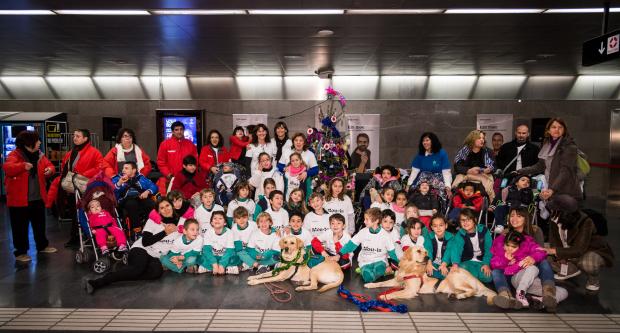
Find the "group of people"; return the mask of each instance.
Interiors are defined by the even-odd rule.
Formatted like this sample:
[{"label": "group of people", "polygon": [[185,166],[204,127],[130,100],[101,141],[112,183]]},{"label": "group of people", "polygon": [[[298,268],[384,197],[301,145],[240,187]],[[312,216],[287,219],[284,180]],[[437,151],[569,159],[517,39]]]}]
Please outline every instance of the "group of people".
[{"label": "group of people", "polygon": [[[600,285],[598,278],[601,268],[613,264],[613,254],[589,217],[578,209],[583,197],[577,165],[577,148],[563,119],[553,117],[547,125],[542,148],[530,142],[528,125],[517,126],[514,140],[503,145],[496,151],[487,148],[485,132],[472,130],[452,163],[434,132],[423,133],[406,183],[396,168],[386,165],[379,167],[362,193],[363,223],[356,224],[354,201],[347,193],[345,179],[333,178],[328,184],[317,185],[311,181],[319,172],[317,160],[302,132],[290,136],[285,122],[276,123],[273,139],[264,124],[233,130],[226,149],[223,135],[215,129],[209,132],[208,141],[199,154],[194,144],[183,137],[184,125],[180,121],[171,124],[172,136],[159,146],[156,162],[160,175],[155,184],[148,177],[151,173],[150,157],[137,145],[135,133],[130,129],[120,129],[115,146],[104,156],[90,144],[88,129],[75,130],[73,138],[74,147],[62,162],[59,175],[46,192],[45,180],[54,174],[54,167],[38,150],[40,142],[36,133],[24,132],[18,136],[16,149],[3,165],[7,178],[7,192],[16,259],[28,262],[27,225],[31,221],[38,252],[54,252],[45,239],[45,206],[57,202],[75,206],[75,201],[65,185],[64,179],[92,178],[100,172],[110,177],[120,212],[141,235],[129,249],[119,246],[118,251],[128,251],[128,265],[99,278],[85,280],[85,288],[90,293],[116,281],[160,278],[164,270],[180,273],[238,274],[247,270],[262,272],[277,269],[280,237],[294,235],[304,242],[311,266],[326,260],[337,261],[344,270],[353,267],[365,282],[374,281],[397,270],[400,257],[411,245],[424,246],[430,255],[426,273],[442,280],[452,267],[462,267],[484,283],[494,282],[498,293],[495,304],[503,308],[521,308],[533,301],[550,311],[554,311],[558,302],[567,297],[566,290],[555,285],[555,280],[571,278],[583,272],[587,275],[586,289],[597,292]],[[349,166],[355,173],[368,172],[369,164],[368,135],[358,135],[358,147],[350,157]],[[533,224],[530,208],[537,200],[549,214],[548,247],[542,229]],[[81,205],[87,208],[93,221],[107,216],[95,199]],[[481,209],[492,210],[498,227],[491,231],[479,217]],[[537,176],[544,184],[540,190],[532,187],[532,176]],[[78,223],[74,222],[69,247],[76,242]],[[509,187],[500,184],[504,176],[513,180]],[[481,205],[481,196],[490,202],[487,208]],[[355,266],[352,254],[360,247]],[[445,216],[445,205],[452,206]]]}]

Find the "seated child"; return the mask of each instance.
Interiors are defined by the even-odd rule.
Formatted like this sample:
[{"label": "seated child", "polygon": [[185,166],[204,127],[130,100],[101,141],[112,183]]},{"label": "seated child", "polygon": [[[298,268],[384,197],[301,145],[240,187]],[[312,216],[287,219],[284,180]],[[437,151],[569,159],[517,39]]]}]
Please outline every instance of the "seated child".
[{"label": "seated child", "polygon": [[[403,254],[401,243],[401,237],[399,228],[395,227],[395,216],[394,212],[389,209],[382,211],[381,227],[384,231],[388,233],[390,240],[394,245],[394,247],[397,258],[401,258]],[[398,265],[393,262],[388,257],[388,262],[389,262],[393,270],[398,270]]]},{"label": "seated child", "polygon": [[285,230],[285,234],[282,235],[282,237],[290,235],[290,236],[294,236],[302,240],[304,243],[306,254],[311,254],[312,245],[311,243],[313,238],[309,231],[303,227],[303,220],[302,215],[294,211],[289,218],[289,226]]},{"label": "seated child", "polygon": [[394,243],[392,242],[388,233],[380,227],[380,222],[382,217],[381,212],[378,208],[369,208],[364,214],[364,221],[365,227],[360,230],[337,254],[342,255],[353,252],[357,247],[362,246],[361,250],[358,256],[358,262],[363,281],[366,283],[372,282],[385,275],[393,273],[392,269],[388,265],[388,257],[398,263],[398,259],[395,252]]},{"label": "seated child", "polygon": [[305,192],[305,181],[303,182],[298,179],[298,176],[307,171],[307,167],[301,156],[298,152],[293,152],[290,156],[290,160],[288,165],[286,167],[284,173],[286,180],[286,197],[290,197],[291,192],[296,189],[301,189],[304,194]]},{"label": "seated child", "polygon": [[199,233],[199,222],[192,218],[188,218],[183,224],[183,236],[176,238],[169,252],[160,258],[162,265],[172,271],[179,273],[186,271],[189,273],[196,273],[196,267],[203,245],[203,240]]},{"label": "seated child", "polygon": [[276,232],[279,237],[283,236],[283,229],[287,227],[289,223],[289,215],[287,211],[283,208],[283,194],[280,190],[275,190],[270,193],[269,198],[270,206],[265,212],[271,216],[272,220],[272,226]]},{"label": "seated child", "polygon": [[[176,215],[181,217],[179,224],[190,218],[194,218],[194,209],[191,205],[189,201],[184,199],[183,195],[180,191],[174,190],[168,193],[166,197],[172,203],[174,212]],[[154,208],[149,214],[149,218],[156,223],[161,223],[161,216]],[[182,230],[182,226],[178,229]]]},{"label": "seated child", "polygon": [[194,218],[199,222],[200,226],[200,235],[204,238],[208,230],[212,229],[211,222],[211,218],[213,213],[219,211],[223,212],[225,210],[221,206],[215,203],[215,193],[211,188],[200,190],[200,195],[201,205],[197,207],[194,213]]},{"label": "seated child", "polygon": [[501,199],[497,196],[488,210],[494,212],[496,227],[493,233],[501,234],[505,227],[509,210],[513,207],[527,207],[534,202],[534,193],[530,186],[530,177],[525,175],[520,175],[515,178],[515,183],[503,189],[501,193]]},{"label": "seated child", "polygon": [[330,229],[313,238],[312,243],[313,252],[322,256],[327,260],[337,261],[343,270],[351,267],[351,257],[349,254],[341,255],[337,255],[343,246],[349,242],[351,238],[345,230],[345,217],[341,214],[336,213],[330,216],[329,219]]},{"label": "seated child", "polygon": [[255,201],[258,202],[260,195],[264,194],[262,185],[267,178],[270,178],[274,180],[276,189],[280,191],[284,191],[284,183],[283,176],[277,168],[272,165],[272,157],[267,153],[264,152],[259,155],[258,160],[259,164],[258,165],[259,170],[252,170],[252,175],[249,181],[250,185],[255,188]]},{"label": "seated child", "polygon": [[452,208],[448,215],[448,221],[455,221],[459,218],[460,210],[467,208],[477,213],[481,211],[483,202],[483,198],[479,191],[475,191],[475,185],[470,182],[466,182],[462,187],[458,189],[452,200]]},{"label": "seated child", "polygon": [[101,251],[104,255],[108,254],[110,249],[108,248],[107,243],[108,236],[113,236],[116,240],[118,251],[127,251],[127,239],[122,229],[118,227],[116,219],[108,212],[102,209],[101,204],[98,200],[91,200],[88,204],[88,214],[87,214],[89,226],[97,244]]},{"label": "seated child", "polygon": [[476,216],[474,211],[468,208],[463,208],[459,215],[460,226],[461,228],[456,234],[454,240],[454,251],[451,259],[454,267],[460,267],[468,271],[483,283],[487,283],[492,281],[490,264],[492,239],[489,230],[482,224],[477,224]]},{"label": "seated child", "polygon": [[374,188],[370,189],[370,196],[372,201],[371,208],[378,208],[381,210],[390,209],[392,204],[394,200],[395,192],[393,188],[387,187],[383,189],[382,188],[381,192],[377,192]]},{"label": "seated child", "polygon": [[418,189],[410,196],[409,201],[418,207],[420,216],[419,218],[424,224],[428,228],[430,224],[431,217],[437,213],[439,209],[439,200],[438,196],[432,193],[430,187],[428,180],[422,180],[419,184]]},{"label": "seated child", "polygon": [[403,225],[405,221],[405,210],[408,202],[406,192],[403,190],[396,192],[394,202],[391,203],[391,210],[395,213],[396,219],[396,225],[399,229],[399,230],[403,231]]},{"label": "seated child", "polygon": [[256,221],[258,215],[262,212],[266,211],[269,207],[269,200],[268,200],[270,193],[276,189],[276,185],[274,180],[270,178],[264,179],[263,188],[264,193],[260,195],[258,200],[256,203],[255,210],[253,216],[253,220]]},{"label": "seated child", "polygon": [[242,251],[246,251],[251,236],[253,232],[257,230],[256,223],[254,222],[249,223],[249,212],[245,207],[241,206],[234,209],[233,215],[234,223],[232,227],[236,256],[234,262],[238,264],[241,263],[242,269],[240,270],[245,271],[250,268],[246,264],[241,262],[239,255]]},{"label": "seated child", "polygon": [[400,176],[398,170],[392,166],[388,165],[383,165],[385,166],[377,167],[375,170],[374,176],[370,180],[362,192],[360,196],[360,201],[363,207],[369,207],[371,203],[369,196],[370,192],[370,189],[374,189],[378,192],[380,189],[391,188],[396,192],[402,189],[402,185],[400,183]]},{"label": "seated child", "polygon": [[145,224],[147,214],[156,206],[149,196],[154,195],[158,192],[158,187],[146,177],[138,172],[136,162],[124,162],[121,173],[111,178],[115,186],[114,191],[118,204],[119,211],[132,222],[131,224],[132,228],[140,228]]},{"label": "seated child", "polygon": [[247,211],[250,216],[253,216],[256,206],[255,202],[250,198],[250,184],[244,181],[238,183],[235,188],[235,194],[233,199],[228,203],[227,212],[227,224],[232,227],[233,217],[234,211],[239,207],[244,207]]},{"label": "seated child", "polygon": [[425,227],[421,220],[414,218],[410,218],[404,227],[405,231],[405,235],[402,236],[400,242],[403,252],[407,250],[410,247],[415,245],[424,247],[425,239],[423,235],[423,231]]},{"label": "seated child", "polygon": [[[418,207],[411,203],[408,203],[405,208],[404,217],[405,221],[410,220],[408,219],[414,218],[419,219],[419,212]],[[430,229],[430,227],[425,225],[425,227],[423,231],[423,235],[425,235]],[[404,229],[405,228],[401,228],[401,238],[406,233]]]},{"label": "seated child", "polygon": [[212,213],[210,223],[212,228],[207,231],[203,238],[204,242],[202,252],[198,273],[203,273],[210,272],[214,275],[233,274],[239,274],[239,269],[233,261],[236,258],[233,232],[226,228],[226,217],[224,211],[216,211]]},{"label": "seated child", "polygon": [[280,239],[272,229],[272,218],[268,213],[264,212],[259,214],[256,221],[258,229],[251,234],[249,241],[245,250],[238,253],[239,256],[243,263],[249,267],[257,270],[256,274],[261,274],[272,270],[278,260],[280,253],[279,241]]},{"label": "seated child", "polygon": [[323,195],[318,192],[315,192],[310,195],[309,202],[312,209],[309,213],[305,215],[304,220],[304,224],[310,232],[313,237],[317,237],[330,229],[330,216],[324,211],[323,206],[324,200]]},{"label": "seated child", "polygon": [[284,206],[284,208],[289,214],[296,213],[300,214],[303,218],[303,216],[308,213],[308,209],[306,205],[305,199],[305,195],[303,190],[299,188],[290,191],[288,198],[288,200]]},{"label": "seated child", "polygon": [[196,157],[189,155],[183,158],[183,162],[182,169],[174,175],[171,186],[171,190],[176,190],[180,191],[185,199],[192,200],[194,195],[198,196],[199,191],[208,187],[207,180],[207,174],[203,171],[198,169]]},{"label": "seated child", "polygon": [[431,227],[432,231],[424,236],[424,246],[428,253],[430,259],[427,264],[426,271],[427,275],[441,280],[445,278],[449,271],[448,266],[451,265],[451,260],[454,243],[454,235],[447,231],[448,224],[445,218],[440,215],[434,215],[431,220]]},{"label": "seated child", "polygon": [[221,172],[217,173],[214,178],[214,189],[216,189],[217,197],[217,202],[223,206],[228,205],[233,198],[235,194],[235,187],[240,180],[240,177],[238,176],[233,163],[223,163]]}]

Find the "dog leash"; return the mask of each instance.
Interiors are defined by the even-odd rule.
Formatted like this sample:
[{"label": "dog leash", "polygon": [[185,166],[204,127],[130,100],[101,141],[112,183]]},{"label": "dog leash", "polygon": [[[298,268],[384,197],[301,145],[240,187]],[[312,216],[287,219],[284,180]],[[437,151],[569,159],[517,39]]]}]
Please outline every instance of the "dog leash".
[{"label": "dog leash", "polygon": [[[403,290],[405,288],[399,287],[394,287],[396,288],[392,288],[380,293],[377,295],[377,299],[388,301],[386,297],[386,295],[399,291]],[[423,277],[419,275],[414,274],[403,277],[403,280],[408,280],[416,278],[420,279],[422,282],[423,278]]]},{"label": "dog leash", "polygon": [[[292,299],[292,294],[286,289],[275,283],[269,282],[263,284],[268,291],[269,291],[271,298],[275,301],[279,303],[287,303],[291,301]],[[286,295],[280,298],[278,295]]]},{"label": "dog leash", "polygon": [[403,304],[397,304],[393,302],[387,301],[375,300],[371,299],[367,296],[362,294],[353,293],[346,289],[341,285],[337,292],[339,296],[343,298],[348,300],[353,303],[358,307],[361,312],[367,312],[372,309],[383,312],[390,312],[407,313],[408,309],[407,305]]}]

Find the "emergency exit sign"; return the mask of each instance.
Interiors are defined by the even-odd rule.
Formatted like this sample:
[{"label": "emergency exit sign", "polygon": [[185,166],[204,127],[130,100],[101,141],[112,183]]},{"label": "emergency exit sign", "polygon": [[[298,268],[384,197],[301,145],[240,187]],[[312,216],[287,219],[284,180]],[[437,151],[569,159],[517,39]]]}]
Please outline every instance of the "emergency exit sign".
[{"label": "emergency exit sign", "polygon": [[583,43],[582,54],[582,66],[589,66],[597,64],[616,58],[620,57],[620,29],[590,40]]}]

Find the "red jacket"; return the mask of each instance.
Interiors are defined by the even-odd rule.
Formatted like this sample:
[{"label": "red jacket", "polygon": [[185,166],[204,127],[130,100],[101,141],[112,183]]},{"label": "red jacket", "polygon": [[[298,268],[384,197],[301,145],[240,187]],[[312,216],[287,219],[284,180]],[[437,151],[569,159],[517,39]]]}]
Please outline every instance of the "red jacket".
[{"label": "red jacket", "polygon": [[208,174],[210,171],[211,167],[215,166],[221,163],[230,162],[230,157],[229,153],[225,147],[223,146],[218,149],[217,158],[217,163],[215,163],[215,153],[211,146],[207,145],[202,148],[200,154],[199,161],[199,165],[201,169]]},{"label": "red jacket", "polygon": [[230,146],[230,150],[229,155],[231,159],[238,160],[241,156],[241,154],[244,148],[245,148],[250,144],[249,137],[245,136],[241,139],[237,138],[234,134],[229,137]]},{"label": "red jacket", "polygon": [[175,173],[171,188],[171,190],[177,190],[181,191],[185,199],[189,199],[197,192],[199,192],[203,189],[209,187],[209,186],[206,180],[207,173],[201,170],[197,170],[191,182],[188,180],[182,171]]},{"label": "red jacket", "polygon": [[192,155],[198,159],[197,149],[193,142],[184,138],[179,140],[174,137],[172,137],[162,142],[159,148],[157,158],[157,165],[163,176],[173,175],[182,170],[183,158],[188,155]]},{"label": "red jacket", "polygon": [[465,206],[473,206],[475,211],[479,213],[482,208],[483,198],[480,192],[475,192],[471,197],[466,199],[464,196],[462,189],[459,189],[457,193],[453,199],[453,208],[462,208]]},{"label": "red jacket", "polygon": [[[3,166],[5,174],[5,182],[7,202],[7,207],[28,207],[28,182],[29,172],[25,168],[26,160],[22,152],[17,149],[9,154]],[[41,197],[46,205],[48,199],[46,191],[46,178],[54,174],[55,168],[45,155],[41,154],[37,164],[37,173]],[[44,175],[45,168],[50,168],[52,172],[47,176]]]},{"label": "red jacket", "polygon": [[[78,152],[78,160],[74,168],[70,170],[74,172],[84,176],[88,178],[91,178],[98,174],[103,168],[103,157],[99,150],[91,145],[90,143],[87,143],[83,149]],[[69,151],[64,157],[62,161],[61,168],[61,174],[62,176],[67,163],[71,155],[71,151]]]},{"label": "red jacket", "polygon": [[[105,155],[104,160],[105,175],[111,178],[119,174],[120,170],[118,170],[117,155],[117,147],[112,147],[109,152]],[[152,169],[150,157],[147,154],[142,148],[141,150],[142,160],[144,167],[139,171],[142,175],[146,176],[150,173]]]}]

